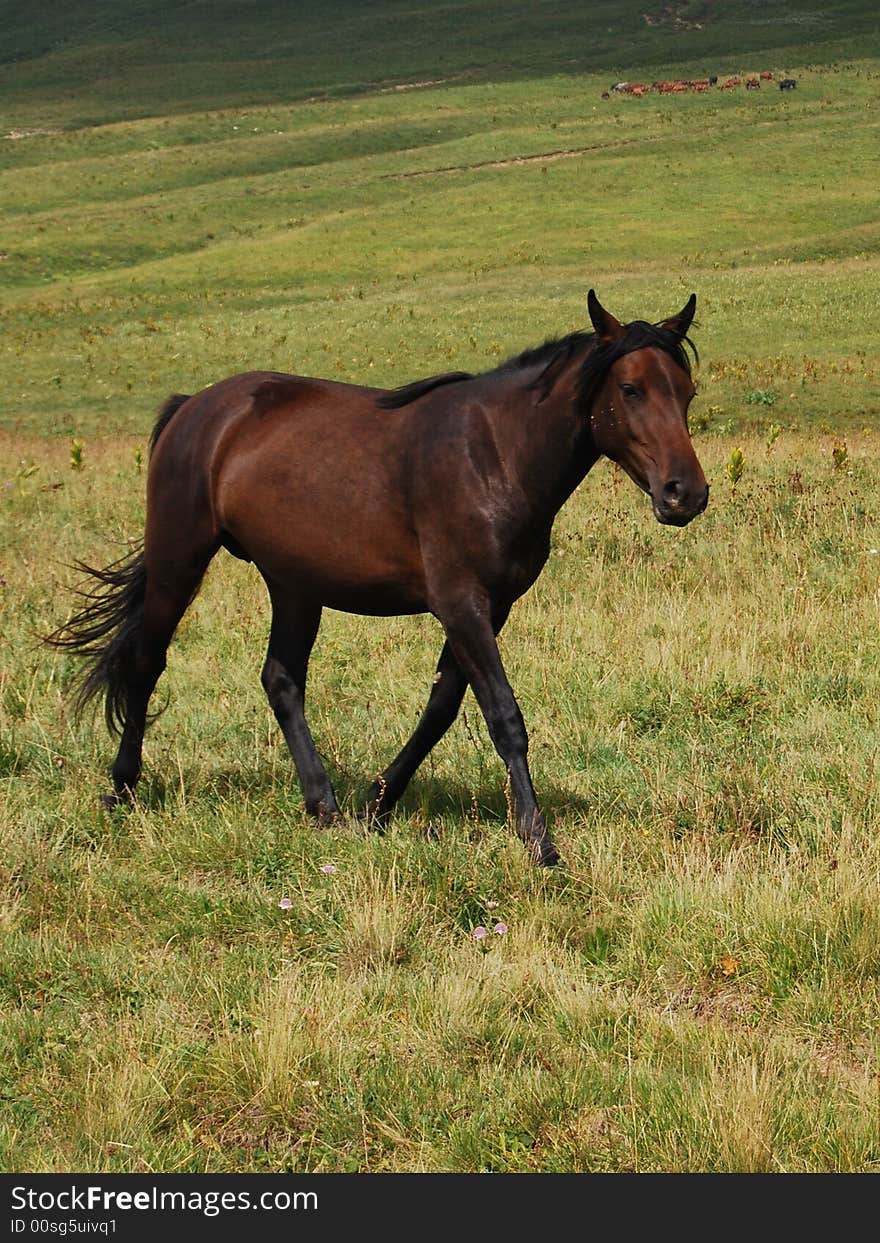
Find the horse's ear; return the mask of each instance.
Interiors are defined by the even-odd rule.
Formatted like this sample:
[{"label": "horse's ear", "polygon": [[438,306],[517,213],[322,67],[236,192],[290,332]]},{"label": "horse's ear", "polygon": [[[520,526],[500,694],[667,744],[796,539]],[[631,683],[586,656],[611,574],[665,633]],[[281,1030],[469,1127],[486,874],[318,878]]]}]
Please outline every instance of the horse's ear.
[{"label": "horse's ear", "polygon": [[685,307],[676,315],[664,321],[661,326],[672,331],[682,339],[686,336],[693,320],[696,306],[696,294],[692,293]]},{"label": "horse's ear", "polygon": [[598,337],[602,340],[608,342],[616,341],[623,336],[624,330],[619,321],[609,312],[602,307],[592,288],[588,292],[587,305],[591,321]]}]

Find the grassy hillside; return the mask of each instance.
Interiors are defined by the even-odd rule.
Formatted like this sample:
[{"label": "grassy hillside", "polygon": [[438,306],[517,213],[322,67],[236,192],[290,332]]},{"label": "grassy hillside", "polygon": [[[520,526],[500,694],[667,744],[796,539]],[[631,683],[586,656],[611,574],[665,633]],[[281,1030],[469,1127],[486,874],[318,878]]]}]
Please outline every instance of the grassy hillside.
[{"label": "grassy hillside", "polygon": [[122,119],[356,93],[439,78],[483,82],[589,72],[630,76],[645,69],[709,59],[721,71],[738,69],[742,57],[762,52],[779,64],[820,64],[876,52],[878,21],[876,7],[865,0],[832,0],[820,8],[789,0],[767,6],[754,0],[695,0],[646,6],[633,0],[595,0],[588,7],[576,0],[471,0],[436,4],[421,0],[387,0],[366,6],[354,0],[333,0],[317,8],[265,0],[244,6],[229,0],[113,4],[112,0],[73,0],[60,6],[45,2],[23,5],[4,0],[0,7],[3,30],[3,116],[19,123],[101,124]]},{"label": "grassy hillside", "polygon": [[[872,10],[831,9],[820,20],[791,6],[769,27],[753,6],[710,6],[702,29],[645,25],[632,4],[605,5],[607,27],[632,29],[636,48],[605,35],[629,56],[615,62],[601,41],[572,69],[572,41],[588,38],[583,19],[563,8],[551,22],[540,8],[508,30],[494,5],[420,11],[405,23],[392,4],[373,32],[372,60],[390,80],[435,81],[440,70],[403,73],[405,34],[427,55],[428,42],[411,34],[422,19],[467,29],[478,61],[485,31],[520,65],[526,34],[538,76],[494,75],[496,61],[414,90],[364,89],[341,98],[321,58],[300,54],[283,90],[258,75],[271,100],[246,104],[232,72],[216,70],[225,92],[194,107],[169,56],[182,56],[204,26],[200,6],[173,6],[163,45],[143,41],[154,8],[89,6],[91,19],[61,24],[49,51],[31,8],[19,13],[18,59],[4,66],[7,137],[0,139],[2,364],[15,381],[0,394],[0,420],[22,430],[84,436],[116,429],[144,433],[167,390],[191,390],[234,370],[259,365],[391,384],[449,365],[480,369],[502,355],[583,323],[585,290],[591,283],[624,317],[659,315],[698,292],[703,408],[721,429],[752,423],[768,409],[745,401],[750,392],[771,393],[777,422],[862,426],[878,397],[876,358],[864,345],[878,334],[878,61],[870,58]],[[602,90],[620,73],[696,76],[725,68],[796,73],[797,91],[714,91],[704,96],[601,99]],[[100,74],[82,86],[66,56],[123,63],[113,41],[148,61],[161,105],[125,76],[141,119],[120,121],[109,106],[86,118],[78,109],[101,102]],[[281,39],[279,13],[260,8],[240,37],[220,5],[211,64],[262,39],[263,54],[299,46],[296,25]],[[361,9],[329,6],[331,16],[364,48]],[[33,113],[50,101],[53,74],[63,85],[55,115]],[[827,42],[778,44],[783,31],[796,39],[818,31]],[[18,112],[16,81],[26,69],[32,82]],[[833,60],[843,30],[850,30],[848,59]],[[455,56],[456,40],[437,38],[446,55]],[[337,53],[336,73],[352,62]]]},{"label": "grassy hillside", "polygon": [[[655,9],[631,2],[323,5],[129,3],[1,4],[0,122],[0,620],[6,645],[0,679],[0,1167],[9,1170],[879,1170],[880,857],[876,846],[880,599],[878,146],[880,43],[874,4],[699,0]],[[74,558],[105,564],[142,533],[145,441],[161,400],[241,369],[262,366],[389,385],[452,367],[474,369],[584,323],[589,286],[622,318],[660,318],[698,293],[699,392],[692,423],[713,494],[708,512],[684,531],[661,529],[625,478],[601,464],[560,516],[548,569],[504,630],[503,654],[531,731],[533,774],[567,867],[549,876],[531,869],[508,824],[503,775],[473,701],[417,777],[386,837],[307,825],[289,760],[258,683],[268,624],[265,590],[252,568],[221,555],[173,643],[137,807],[110,816],[98,807],[113,749],[99,722],[74,723],[68,705],[78,666],[35,642],[69,612]],[[310,719],[344,805],[351,810],[415,723],[441,640],[431,618],[375,620],[326,615],[310,680]],[[798,89],[601,99],[612,81],[766,71],[797,77]],[[746,466],[735,491],[726,469],[739,446]]]}]

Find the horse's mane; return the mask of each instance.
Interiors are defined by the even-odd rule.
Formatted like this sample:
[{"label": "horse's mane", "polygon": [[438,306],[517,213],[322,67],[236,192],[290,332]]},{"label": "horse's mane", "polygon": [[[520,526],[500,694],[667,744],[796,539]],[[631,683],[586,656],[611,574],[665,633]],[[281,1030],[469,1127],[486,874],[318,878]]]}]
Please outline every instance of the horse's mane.
[{"label": "horse's mane", "polygon": [[378,399],[378,403],[382,408],[391,409],[396,409],[407,405],[436,388],[445,385],[475,378],[473,374],[464,372],[449,372],[413,382],[388,392]]},{"label": "horse's mane", "polygon": [[596,334],[578,331],[561,338],[548,340],[542,345],[513,356],[495,370],[499,372],[540,367],[539,373],[531,382],[531,386],[549,388],[561,368],[581,351],[585,351],[579,378],[578,403],[582,410],[587,411],[597,390],[610,367],[622,356],[643,348],[659,348],[668,354],[690,376],[692,368],[688,350],[692,353],[694,360],[698,361],[697,349],[692,341],[660,323],[654,324],[637,320],[624,326],[623,336],[605,345]]},{"label": "horse's mane", "polygon": [[690,339],[661,324],[651,324],[645,321],[634,321],[624,326],[623,336],[608,344],[603,344],[595,333],[576,331],[559,338],[549,339],[541,345],[514,355],[498,366],[478,376],[464,372],[451,372],[416,381],[391,391],[379,398],[379,405],[389,410],[405,406],[438,387],[473,379],[539,368],[538,374],[529,381],[529,386],[550,388],[560,369],[581,351],[585,352],[579,379],[578,404],[584,411],[588,409],[594,395],[609,368],[623,355],[642,348],[659,348],[668,354],[687,374],[691,375],[691,364],[688,349],[698,361],[697,349]]}]

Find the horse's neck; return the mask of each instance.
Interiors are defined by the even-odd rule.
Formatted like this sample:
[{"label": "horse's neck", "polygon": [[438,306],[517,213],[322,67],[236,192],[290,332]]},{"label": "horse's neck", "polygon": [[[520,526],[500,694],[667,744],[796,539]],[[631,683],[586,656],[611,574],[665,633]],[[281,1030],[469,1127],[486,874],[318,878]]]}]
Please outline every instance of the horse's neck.
[{"label": "horse's neck", "polygon": [[542,397],[540,390],[520,388],[515,401],[511,402],[509,420],[516,423],[511,438],[512,466],[525,494],[536,508],[552,519],[598,459],[588,419],[577,407],[574,384],[564,379],[555,384],[550,392]]}]

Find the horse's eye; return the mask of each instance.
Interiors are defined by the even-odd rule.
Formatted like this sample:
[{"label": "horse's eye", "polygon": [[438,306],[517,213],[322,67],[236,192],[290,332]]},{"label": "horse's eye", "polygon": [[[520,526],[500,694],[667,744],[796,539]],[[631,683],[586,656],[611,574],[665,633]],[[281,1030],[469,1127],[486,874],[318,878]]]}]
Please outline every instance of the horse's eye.
[{"label": "horse's eye", "polygon": [[622,383],[620,387],[624,396],[631,399],[637,398],[641,396],[640,390],[634,385],[627,383]]}]

